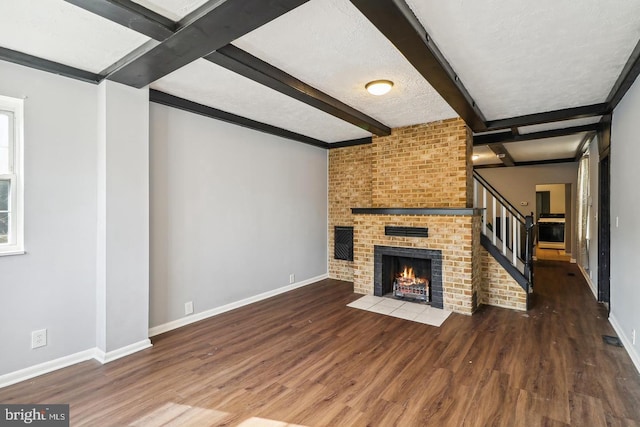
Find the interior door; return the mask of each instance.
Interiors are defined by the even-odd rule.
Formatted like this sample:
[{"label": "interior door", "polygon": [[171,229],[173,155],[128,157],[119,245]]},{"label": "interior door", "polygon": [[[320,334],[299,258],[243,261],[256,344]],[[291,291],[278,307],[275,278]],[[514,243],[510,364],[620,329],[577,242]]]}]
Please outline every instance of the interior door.
[{"label": "interior door", "polygon": [[610,223],[610,171],[609,156],[607,152],[607,156],[601,157],[599,164],[599,216],[598,243],[599,249],[598,258],[598,300],[606,304],[610,312]]}]

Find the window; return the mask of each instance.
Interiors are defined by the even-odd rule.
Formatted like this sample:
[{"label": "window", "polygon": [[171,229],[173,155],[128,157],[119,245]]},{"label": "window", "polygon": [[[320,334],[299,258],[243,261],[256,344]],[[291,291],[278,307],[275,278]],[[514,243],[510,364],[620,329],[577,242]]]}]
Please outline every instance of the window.
[{"label": "window", "polygon": [[23,100],[8,97],[0,96],[0,255],[19,254],[24,252],[23,241],[23,160],[22,154],[23,150]]}]

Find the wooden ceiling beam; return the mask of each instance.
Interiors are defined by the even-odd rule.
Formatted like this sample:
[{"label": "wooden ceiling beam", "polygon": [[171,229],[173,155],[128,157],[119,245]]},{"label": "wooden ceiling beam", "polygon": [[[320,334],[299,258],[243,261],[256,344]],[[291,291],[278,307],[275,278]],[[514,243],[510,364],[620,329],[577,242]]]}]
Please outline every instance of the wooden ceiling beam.
[{"label": "wooden ceiling beam", "polygon": [[549,130],[523,134],[514,135],[511,131],[481,135],[473,135],[473,146],[479,146],[500,143],[504,144],[507,143],[518,142],[549,138],[570,135],[583,132],[588,132],[597,131],[600,125],[597,123],[566,128]]},{"label": "wooden ceiling beam", "polygon": [[567,120],[606,115],[609,111],[608,103],[600,103],[591,105],[557,110],[514,117],[504,119],[492,120],[486,122],[487,130],[496,130],[527,126]]},{"label": "wooden ceiling beam", "polygon": [[274,126],[253,120],[191,101],[156,90],[150,89],[149,94],[151,102],[179,109],[229,123],[288,139],[327,149],[329,144],[323,141],[293,132]]},{"label": "wooden ceiling beam", "polygon": [[[533,161],[515,162],[515,164],[510,167],[527,166],[544,165],[566,163],[574,163],[576,159],[572,158],[564,158],[560,159],[540,160]],[[485,165],[480,165],[474,166],[474,169],[480,169],[502,167],[508,167],[504,164],[489,164]]]},{"label": "wooden ceiling beam", "polygon": [[158,45],[107,75],[107,79],[138,88],[143,87],[200,58],[228,44],[234,40],[307,2],[309,0],[230,0],[224,1],[212,0],[199,10],[199,15],[188,19],[188,23],[184,25]]},{"label": "wooden ceiling beam", "polygon": [[295,99],[367,131],[379,136],[386,136],[391,134],[391,129],[378,121],[319,90],[307,84],[285,72],[230,44],[206,56],[207,60]]},{"label": "wooden ceiling beam", "polygon": [[328,143],[328,149],[334,149],[339,148],[350,147],[360,145],[365,145],[372,144],[372,137],[363,138],[341,141],[333,143]]},{"label": "wooden ceiling beam", "polygon": [[611,112],[613,111],[640,74],[640,40],[639,40],[620,74],[607,98],[607,103]]},{"label": "wooden ceiling beam", "polygon": [[497,144],[492,144],[488,147],[493,151],[497,158],[501,161],[504,166],[513,166],[516,164],[510,154],[504,146],[504,145],[499,143]]},{"label": "wooden ceiling beam", "polygon": [[59,63],[6,48],[0,47],[0,59],[5,61],[32,68],[86,82],[96,84],[103,80],[105,76],[93,73]]}]

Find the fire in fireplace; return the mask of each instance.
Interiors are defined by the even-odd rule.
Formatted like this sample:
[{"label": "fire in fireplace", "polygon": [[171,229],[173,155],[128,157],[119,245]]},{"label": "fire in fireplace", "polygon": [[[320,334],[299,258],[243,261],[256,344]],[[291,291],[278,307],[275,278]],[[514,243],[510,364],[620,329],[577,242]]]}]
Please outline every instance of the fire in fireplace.
[{"label": "fire in fireplace", "polygon": [[388,247],[375,245],[374,250],[374,295],[381,296],[390,295],[396,297],[410,298],[422,302],[430,303],[434,307],[443,308],[442,281],[442,251],[416,248]]},{"label": "fire in fireplace", "polygon": [[[429,279],[416,274],[413,267],[406,265],[404,265],[396,275],[393,284],[393,295],[397,297],[408,298],[424,301],[429,301]],[[426,271],[421,274],[426,277]]]},{"label": "fire in fireplace", "polygon": [[426,302],[430,301],[429,294],[429,284],[431,273],[431,260],[424,258],[417,258],[390,254],[382,255],[382,268],[383,276],[382,291],[383,295],[389,294],[395,297],[410,298],[421,301]]}]

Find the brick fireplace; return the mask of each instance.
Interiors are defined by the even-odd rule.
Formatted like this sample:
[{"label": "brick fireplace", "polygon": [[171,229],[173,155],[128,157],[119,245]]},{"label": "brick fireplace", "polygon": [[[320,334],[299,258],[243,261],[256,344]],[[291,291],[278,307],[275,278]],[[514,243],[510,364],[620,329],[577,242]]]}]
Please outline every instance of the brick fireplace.
[{"label": "brick fireplace", "polygon": [[[477,307],[480,273],[480,257],[473,257],[474,249],[478,252],[480,243],[479,229],[479,217],[473,209],[443,210],[418,208],[405,210],[393,215],[386,214],[384,209],[366,211],[371,213],[354,213],[354,245],[353,280],[355,293],[374,294],[375,274],[375,246],[382,246],[392,248],[412,248],[439,251],[441,255],[442,308],[470,315]],[[409,227],[428,227],[430,236],[425,238],[386,236],[384,230],[385,226],[390,224]]]},{"label": "brick fireplace", "polygon": [[[480,303],[490,303],[500,297],[501,306],[510,306],[500,284],[483,283],[483,278],[490,276],[508,282],[505,276],[486,269],[488,253],[480,245],[480,211],[472,209],[472,134],[461,119],[452,119],[437,122],[394,129],[389,137],[374,137],[371,144],[330,150],[329,157],[329,277],[353,282],[355,293],[374,294],[376,281],[375,248],[415,249],[440,252],[441,256],[439,263],[442,295],[435,305],[460,313],[472,314]],[[333,255],[335,226],[353,227],[353,261],[335,259]],[[385,235],[387,226],[427,228],[428,237]],[[509,282],[511,292],[519,292]]]}]

